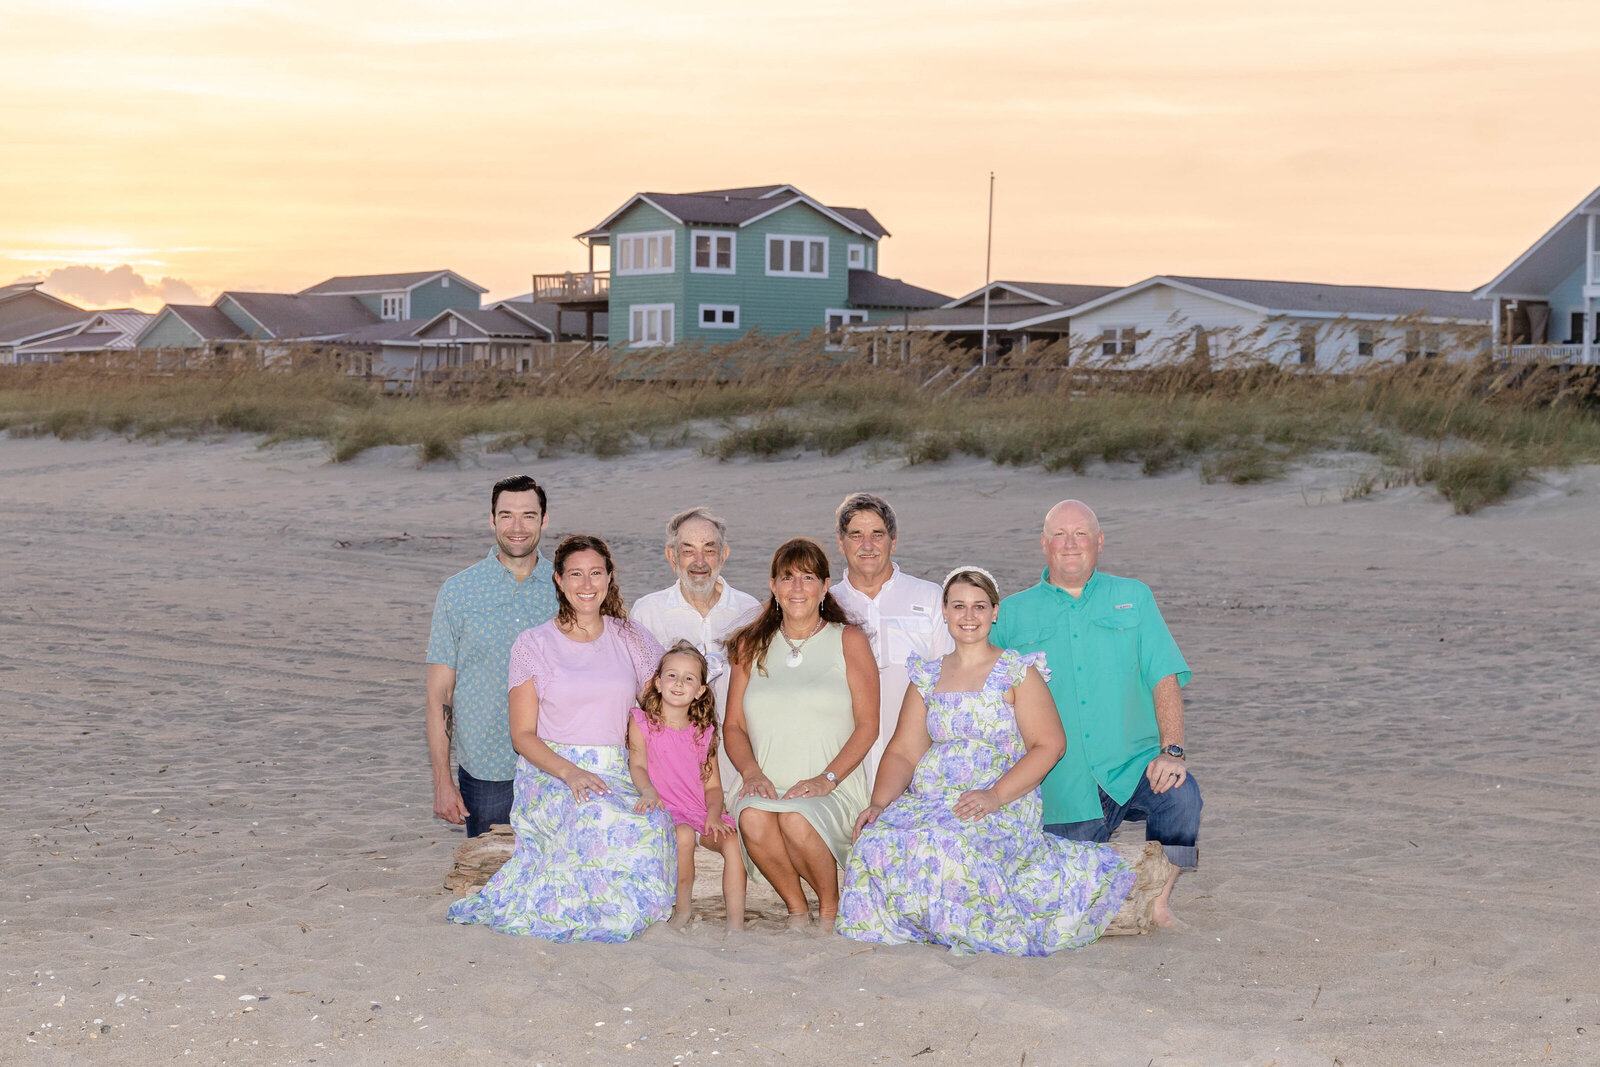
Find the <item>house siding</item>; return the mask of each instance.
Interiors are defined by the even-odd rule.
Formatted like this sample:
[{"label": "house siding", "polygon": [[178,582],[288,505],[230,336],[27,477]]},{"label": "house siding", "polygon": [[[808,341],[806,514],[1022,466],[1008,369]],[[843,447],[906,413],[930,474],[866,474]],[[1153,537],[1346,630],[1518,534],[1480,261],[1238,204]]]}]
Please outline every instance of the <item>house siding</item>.
[{"label": "house siding", "polygon": [[262,339],[270,336],[264,328],[238,305],[231,297],[224,297],[217,307],[224,314],[252,339]]},{"label": "house siding", "polygon": [[37,292],[25,292],[0,303],[0,327],[22,322],[38,316],[70,309],[71,305],[63,303]]},{"label": "house siding", "polygon": [[442,286],[442,277],[410,291],[410,318],[430,318],[449,308],[476,310],[481,307],[481,294],[453,279],[448,288]]},{"label": "house siding", "polygon": [[204,346],[204,339],[196,332],[170,311],[164,310],[159,313],[141,342],[142,348],[198,348]]},{"label": "house siding", "polygon": [[[613,329],[612,343],[620,348],[631,341],[631,315],[629,310],[633,305],[673,304],[673,342],[683,340],[686,316],[684,282],[688,257],[688,228],[679,225],[657,209],[640,201],[614,220],[610,230],[612,269],[609,303],[610,322],[620,324]],[[671,229],[674,233],[674,270],[670,273],[640,274],[616,274],[617,239],[625,235]]]}]

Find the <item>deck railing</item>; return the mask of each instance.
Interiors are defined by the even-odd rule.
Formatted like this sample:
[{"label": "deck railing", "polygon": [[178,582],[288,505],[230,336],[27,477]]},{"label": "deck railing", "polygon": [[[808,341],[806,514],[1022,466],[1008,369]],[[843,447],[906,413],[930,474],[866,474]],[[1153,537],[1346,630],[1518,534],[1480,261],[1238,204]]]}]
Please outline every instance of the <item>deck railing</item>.
[{"label": "deck railing", "polygon": [[1584,363],[1585,346],[1581,344],[1542,344],[1531,345],[1498,346],[1497,353],[1500,358],[1514,362]]},{"label": "deck railing", "polygon": [[609,295],[610,271],[605,271],[591,272],[568,272],[557,274],[535,274],[532,285],[535,301],[545,303],[563,303],[607,300]]}]

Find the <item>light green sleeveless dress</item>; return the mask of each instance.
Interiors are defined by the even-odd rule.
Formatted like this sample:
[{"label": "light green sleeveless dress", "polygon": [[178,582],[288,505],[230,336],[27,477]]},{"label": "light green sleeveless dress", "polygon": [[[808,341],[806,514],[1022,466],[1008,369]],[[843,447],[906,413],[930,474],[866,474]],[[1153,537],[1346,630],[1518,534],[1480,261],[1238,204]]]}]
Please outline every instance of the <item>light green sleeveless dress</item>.
[{"label": "light green sleeveless dress", "polygon": [[[753,671],[744,696],[744,714],[755,758],[780,797],[797,782],[821,774],[842,749],[855,729],[852,701],[844,661],[841,624],[828,624],[803,645],[803,661],[797,668],[786,665],[787,648],[777,635],[766,659],[766,675]],[[747,808],[778,812],[799,812],[816,829],[842,868],[849,855],[854,822],[870,800],[864,770],[859,764],[828,796],[785,800],[748,796],[735,802],[734,817]],[[762,877],[745,853],[746,868],[752,877]]]}]

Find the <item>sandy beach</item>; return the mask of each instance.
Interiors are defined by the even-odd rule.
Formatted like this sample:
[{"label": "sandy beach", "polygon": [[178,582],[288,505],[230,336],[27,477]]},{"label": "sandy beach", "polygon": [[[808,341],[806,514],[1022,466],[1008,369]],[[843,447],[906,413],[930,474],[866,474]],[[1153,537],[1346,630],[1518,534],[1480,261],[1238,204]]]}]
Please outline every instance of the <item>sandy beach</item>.
[{"label": "sandy beach", "polygon": [[[1555,472],[1505,505],[1460,518],[1430,490],[1401,489],[1342,504],[1348,470],[1331,461],[1262,487],[1204,485],[1191,469],[1155,479],[1104,466],[1077,477],[966,460],[911,468],[864,452],[721,464],[684,450],[606,460],[489,454],[418,470],[411,449],[379,449],[336,467],[315,444],[258,449],[253,439],[154,444],[0,438],[0,754],[8,770],[0,817],[0,1063],[569,1063],[1297,1065],[1600,1064],[1600,978],[1590,954],[1600,940],[1600,758],[1599,558],[1600,469]],[[900,512],[902,566],[935,579],[958,561],[987,563],[1008,593],[1039,577],[1038,522],[1051,502],[1076,495],[1099,509],[1108,537],[1103,569],[1147,581],[1195,672],[1187,693],[1189,762],[1206,795],[1200,869],[1181,880],[1174,901],[1190,932],[1114,938],[1043,961],[957,956],[922,946],[871,947],[832,936],[785,935],[764,922],[731,940],[709,921],[680,934],[658,925],[628,945],[557,945],[447,925],[442,881],[463,831],[434,819],[422,726],[422,655],[438,582],[486,554],[489,484],[523,470],[551,489],[548,549],[567,531],[602,534],[617,553],[626,600],[668,584],[660,525],[674,509],[705,502],[731,520],[733,585],[761,595],[771,548],[792,534],[829,537],[833,505],[855,488],[883,492]]]}]

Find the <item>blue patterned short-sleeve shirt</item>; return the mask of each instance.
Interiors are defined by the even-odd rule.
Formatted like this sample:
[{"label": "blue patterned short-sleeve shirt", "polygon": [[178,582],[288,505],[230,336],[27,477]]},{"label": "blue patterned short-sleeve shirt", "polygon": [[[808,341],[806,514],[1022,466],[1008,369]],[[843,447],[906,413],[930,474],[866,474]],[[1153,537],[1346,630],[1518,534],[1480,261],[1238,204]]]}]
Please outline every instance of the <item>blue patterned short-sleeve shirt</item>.
[{"label": "blue patterned short-sleeve shirt", "polygon": [[553,565],[541,555],[531,575],[519,582],[499,559],[493,548],[485,559],[448,578],[440,587],[433,614],[426,663],[448,666],[456,671],[453,702],[455,722],[454,745],[457,762],[474,778],[504,782],[514,778],[516,757],[509,734],[507,697],[510,649],[521,632],[554,618],[558,604],[552,579]]}]

